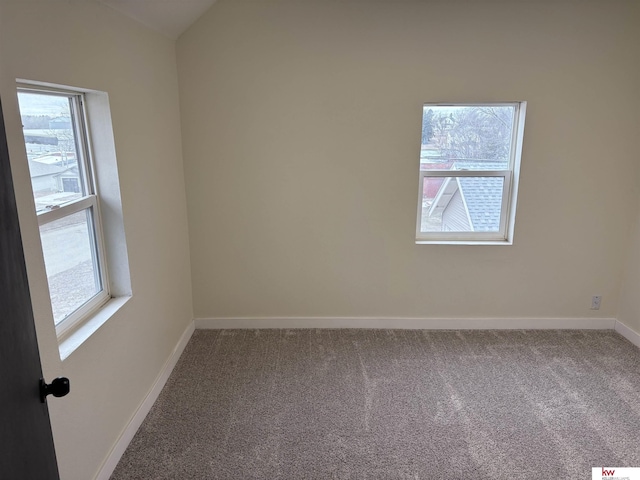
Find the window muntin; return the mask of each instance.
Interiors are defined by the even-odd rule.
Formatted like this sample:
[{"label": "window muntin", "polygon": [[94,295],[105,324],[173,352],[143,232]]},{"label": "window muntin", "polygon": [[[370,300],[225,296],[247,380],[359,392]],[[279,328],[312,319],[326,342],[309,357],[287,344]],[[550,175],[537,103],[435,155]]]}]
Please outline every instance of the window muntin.
[{"label": "window muntin", "polygon": [[420,243],[510,243],[513,231],[513,220],[515,207],[525,103],[472,104],[425,104],[423,108],[422,143],[420,155],[419,196],[416,241]]},{"label": "window muntin", "polygon": [[36,211],[38,220],[55,324],[58,335],[68,331],[89,313],[105,303],[110,297],[109,293],[96,186],[94,180],[82,93],[51,90],[37,90],[19,87],[18,96]]}]

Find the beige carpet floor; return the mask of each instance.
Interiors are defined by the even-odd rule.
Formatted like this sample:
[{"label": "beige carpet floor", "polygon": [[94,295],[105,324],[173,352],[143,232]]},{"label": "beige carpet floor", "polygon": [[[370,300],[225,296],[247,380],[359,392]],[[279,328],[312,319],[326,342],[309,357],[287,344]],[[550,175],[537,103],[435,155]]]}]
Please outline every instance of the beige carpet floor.
[{"label": "beige carpet floor", "polygon": [[591,479],[591,466],[640,467],[640,350],[613,331],[429,331],[383,330],[196,330],[162,393],[117,466],[111,480],[210,479],[449,479],[472,480],[495,479]]}]

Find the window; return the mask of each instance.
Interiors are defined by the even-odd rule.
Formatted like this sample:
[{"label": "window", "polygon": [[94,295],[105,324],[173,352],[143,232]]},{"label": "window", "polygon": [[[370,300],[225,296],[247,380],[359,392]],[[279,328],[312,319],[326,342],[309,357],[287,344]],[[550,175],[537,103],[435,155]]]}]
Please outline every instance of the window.
[{"label": "window", "polygon": [[109,292],[98,197],[85,111],[84,93],[80,92],[47,89],[36,87],[19,87],[18,97],[31,180],[56,330],[59,335],[71,329],[89,314],[112,298]]},{"label": "window", "polygon": [[512,244],[526,102],[478,104],[427,104],[423,105],[422,130],[422,143],[420,153],[419,197],[416,237],[416,243],[505,244]]}]

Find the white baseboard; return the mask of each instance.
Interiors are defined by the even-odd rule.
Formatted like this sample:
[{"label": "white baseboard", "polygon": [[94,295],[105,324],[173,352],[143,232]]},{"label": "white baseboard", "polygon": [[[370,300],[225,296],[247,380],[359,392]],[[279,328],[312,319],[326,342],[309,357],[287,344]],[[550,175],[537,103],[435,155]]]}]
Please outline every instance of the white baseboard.
[{"label": "white baseboard", "polygon": [[614,329],[617,320],[610,318],[418,318],[368,317],[241,317],[234,318],[199,318],[194,321],[196,329],[251,329],[312,328],[358,328],[381,329],[449,329],[453,330],[474,329]]},{"label": "white baseboard", "polygon": [[151,389],[123,431],[111,450],[95,478],[95,480],[108,480],[112,474],[129,444],[155,402],[184,350],[195,329],[194,322],[190,322],[174,349],[171,355],[165,363]]},{"label": "white baseboard", "polygon": [[623,336],[632,343],[638,347],[640,347],[640,334],[629,327],[620,321],[616,321],[615,330]]}]

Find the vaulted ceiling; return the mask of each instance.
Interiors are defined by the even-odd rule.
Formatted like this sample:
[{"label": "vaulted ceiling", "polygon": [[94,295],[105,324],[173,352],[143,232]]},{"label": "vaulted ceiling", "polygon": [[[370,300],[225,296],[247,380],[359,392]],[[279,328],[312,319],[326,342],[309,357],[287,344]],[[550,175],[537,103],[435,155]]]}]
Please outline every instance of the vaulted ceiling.
[{"label": "vaulted ceiling", "polygon": [[147,26],[162,33],[171,38],[176,39],[208,9],[214,4],[216,0],[98,0],[103,3],[121,12]]}]

